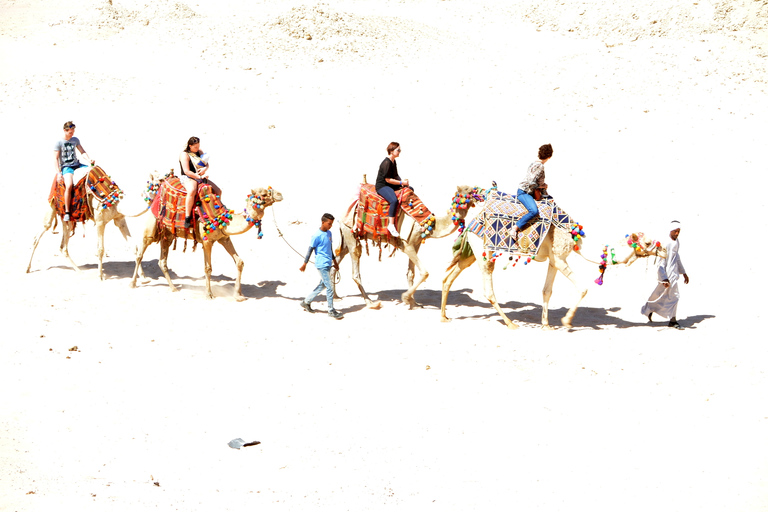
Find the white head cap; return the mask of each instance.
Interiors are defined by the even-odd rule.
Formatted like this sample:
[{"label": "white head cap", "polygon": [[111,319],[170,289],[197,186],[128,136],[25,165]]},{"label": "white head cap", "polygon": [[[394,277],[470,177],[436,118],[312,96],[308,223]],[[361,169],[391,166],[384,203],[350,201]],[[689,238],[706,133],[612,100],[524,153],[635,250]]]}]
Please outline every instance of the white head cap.
[{"label": "white head cap", "polygon": [[679,221],[675,220],[674,220],[670,222],[669,228],[669,232],[673,231],[677,229],[681,229],[682,225]]}]

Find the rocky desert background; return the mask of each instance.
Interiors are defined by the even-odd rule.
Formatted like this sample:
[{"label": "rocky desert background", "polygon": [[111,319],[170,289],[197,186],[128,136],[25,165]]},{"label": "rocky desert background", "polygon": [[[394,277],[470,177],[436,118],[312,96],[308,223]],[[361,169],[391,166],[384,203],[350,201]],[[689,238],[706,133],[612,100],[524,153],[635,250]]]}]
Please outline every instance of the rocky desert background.
[{"label": "rocky desert background", "polygon": [[[4,327],[0,347],[0,511],[275,510],[768,511],[768,388],[763,313],[765,234],[768,96],[768,1],[487,1],[434,0],[262,1],[0,0],[0,131],[6,147],[0,307]],[[384,303],[380,310],[367,310],[344,259],[336,307],[346,315],[342,321],[303,312],[298,303],[319,281],[315,269],[298,272],[310,236],[326,210],[341,218],[364,174],[371,182],[391,140],[403,144],[398,166],[431,210],[443,214],[459,184],[514,191],[541,144],[552,143],[556,153],[547,166],[547,180],[558,203],[585,227],[584,254],[597,260],[605,243],[619,247],[628,232],[642,231],[663,241],[669,220],[682,221],[681,254],[692,283],[682,286],[678,318],[686,330],[675,331],[638,313],[657,281],[653,260],[608,269],[602,288],[594,284],[598,268],[573,254],[569,262],[589,290],[570,329],[540,330],[545,264],[495,270],[496,296],[519,330],[508,331],[485,299],[476,267],[461,274],[448,299],[449,324],[439,322],[441,284],[453,237],[431,240],[419,252],[431,275],[415,296],[424,308],[410,311],[398,300],[405,289],[406,256],[363,258],[362,273],[367,292]],[[148,173],[173,169],[188,137],[200,137],[226,205],[240,212],[251,188],[273,186],[285,199],[265,212],[263,240],[252,231],[232,239],[244,261],[243,303],[232,298],[236,268],[221,246],[213,249],[214,300],[205,300],[202,251],[172,251],[168,262],[180,292],[171,294],[157,264],[159,247],[148,248],[143,266],[151,281],[130,290],[135,245],[147,216],[129,219],[133,240],[126,243],[113,225],[107,226],[104,282],[98,279],[94,225],[79,226],[68,247],[81,272],[75,272],[58,252],[60,234],[45,233],[27,274],[33,238],[41,231],[53,170],[52,148],[66,120],[74,120],[82,145],[125,191],[124,209],[140,212]],[[549,309],[555,326],[577,298],[574,287],[559,275]],[[234,437],[262,444],[235,451],[226,445]]]}]

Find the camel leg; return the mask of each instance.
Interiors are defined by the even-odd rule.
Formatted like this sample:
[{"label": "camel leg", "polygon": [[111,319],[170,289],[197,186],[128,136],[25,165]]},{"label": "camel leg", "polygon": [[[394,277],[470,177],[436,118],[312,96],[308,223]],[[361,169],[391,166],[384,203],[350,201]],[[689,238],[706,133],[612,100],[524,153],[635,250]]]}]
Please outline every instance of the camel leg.
[{"label": "camel leg", "polygon": [[495,262],[490,260],[479,262],[483,281],[484,293],[486,298],[491,304],[500,316],[508,328],[513,330],[518,328],[518,325],[511,321],[502,310],[497,301],[494,292],[492,275],[495,268]]},{"label": "camel leg", "polygon": [[235,283],[235,291],[234,296],[237,301],[243,301],[247,299],[241,292],[241,278],[244,265],[244,261],[239,257],[231,240],[230,236],[225,238],[217,240],[227,251],[233,259],[238,271]]},{"label": "camel leg", "polygon": [[167,239],[165,238],[161,239],[160,244],[160,254],[159,265],[161,270],[166,278],[170,288],[172,292],[176,292],[180,290],[173,284],[168,271],[167,261],[171,244],[172,244],[172,238],[168,237]]},{"label": "camel leg", "polygon": [[152,244],[152,238],[148,239],[145,235],[142,239],[141,246],[137,246],[135,250],[136,258],[136,263],[133,276],[129,286],[134,289],[136,286],[137,277],[141,274],[143,283],[145,281],[145,277],[141,263],[143,259],[144,254],[148,246]]},{"label": "camel leg", "polygon": [[368,308],[373,309],[378,309],[382,306],[380,301],[372,301],[369,297],[364,289],[360,275],[360,261],[362,253],[362,248],[359,242],[351,252],[350,250],[350,256],[352,264],[352,278],[358,287]]},{"label": "camel leg", "polygon": [[[136,250],[136,246],[133,246],[132,241],[132,237],[128,225],[126,221],[125,216],[121,216],[121,217],[114,219],[114,224],[117,226],[125,241]],[[146,276],[141,265],[139,265],[138,269],[138,273],[142,280],[142,281],[146,281]]]},{"label": "camel leg", "polygon": [[60,246],[60,251],[69,261],[74,270],[78,272],[81,270],[79,268],[72,259],[68,252],[68,243],[71,236],[70,229],[70,224],[74,224],[74,222],[62,222],[62,240]]},{"label": "camel leg", "polygon": [[[408,290],[401,295],[401,300],[405,303],[409,305],[409,309],[420,308],[423,307],[415,301],[414,296],[416,289],[429,277],[429,273],[423,265],[418,257],[418,249],[407,243],[405,243],[402,249],[409,259],[408,281],[410,286]],[[414,280],[414,267],[419,271],[419,280]]]},{"label": "camel leg", "polygon": [[554,329],[549,325],[548,318],[548,304],[552,294],[554,280],[557,272],[557,268],[551,259],[550,260],[544,287],[543,292],[542,317],[542,329],[547,330]]},{"label": "camel leg", "polygon": [[43,229],[40,234],[35,237],[31,254],[27,270],[25,271],[28,273],[30,272],[32,260],[37,247],[41,238],[52,226],[56,216],[56,211],[52,208],[46,212],[44,220],[44,225]]},{"label": "camel leg", "polygon": [[98,271],[100,279],[103,280],[105,279],[103,272],[103,266],[104,244],[104,233],[106,225],[103,219],[100,218],[96,220],[97,245]]},{"label": "camel leg", "polygon": [[211,256],[212,252],[212,243],[209,241],[203,243],[203,247],[205,267],[206,299],[214,299],[212,292],[210,281],[212,270]]},{"label": "camel leg", "polygon": [[[349,246],[346,242],[343,231],[341,231],[341,242],[338,255],[336,258],[337,264],[340,266],[343,259],[349,252]],[[331,282],[333,285],[333,300],[341,300],[342,298],[337,294],[335,285],[336,279],[336,273],[338,272],[333,265],[330,271]]]},{"label": "camel leg", "polygon": [[455,279],[460,275],[462,271],[471,266],[476,259],[473,253],[470,257],[461,259],[450,269],[443,280],[442,288],[441,309],[441,322],[449,322],[452,320],[446,316],[445,308],[446,309],[448,295]]},{"label": "camel leg", "polygon": [[[555,256],[550,260],[554,262],[555,269],[559,271],[573,283],[579,294],[579,296],[575,304],[568,311],[561,321],[564,326],[568,328],[572,328],[572,321],[576,311],[582,299],[586,296],[588,289],[579,283],[568,265],[566,260],[561,257]],[[543,313],[542,324],[546,323],[545,316],[547,309],[547,303],[549,299],[546,295],[546,285],[545,288],[545,303]],[[552,285],[550,281],[549,286],[549,294],[551,295]],[[549,280],[549,271],[548,273],[548,282]],[[552,281],[555,279],[552,276]]]}]

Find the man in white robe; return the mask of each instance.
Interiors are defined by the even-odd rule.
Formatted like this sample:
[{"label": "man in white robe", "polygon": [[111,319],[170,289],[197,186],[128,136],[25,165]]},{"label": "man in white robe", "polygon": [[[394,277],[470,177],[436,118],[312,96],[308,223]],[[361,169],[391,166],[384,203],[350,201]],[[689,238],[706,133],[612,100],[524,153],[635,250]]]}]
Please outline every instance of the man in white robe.
[{"label": "man in white robe", "polygon": [[679,299],[679,291],[678,282],[681,274],[686,285],[690,282],[679,255],[679,244],[678,237],[680,232],[681,224],[677,221],[672,221],[669,236],[671,240],[666,246],[666,258],[660,260],[658,268],[658,284],[641,310],[642,314],[648,317],[649,321],[652,321],[652,316],[654,312],[660,316],[669,319],[669,327],[683,329],[676,319],[676,312]]}]

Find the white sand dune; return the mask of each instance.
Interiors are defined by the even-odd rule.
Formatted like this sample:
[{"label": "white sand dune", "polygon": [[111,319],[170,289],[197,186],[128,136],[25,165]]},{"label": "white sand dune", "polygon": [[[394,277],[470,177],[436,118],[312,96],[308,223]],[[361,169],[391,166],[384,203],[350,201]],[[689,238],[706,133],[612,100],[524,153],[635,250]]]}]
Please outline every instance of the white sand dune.
[{"label": "white sand dune", "polygon": [[[0,306],[6,327],[0,349],[0,511],[279,510],[768,511],[768,384],[762,327],[764,275],[753,255],[766,253],[760,215],[766,211],[765,121],[768,117],[768,4],[763,1],[633,2],[581,1],[489,2],[420,0],[327,2],[87,0],[73,4],[41,0],[0,0],[0,111],[7,148],[5,217],[10,235],[1,240],[3,291]],[[298,302],[317,284],[317,273],[298,271],[308,239],[327,210],[340,218],[364,173],[372,181],[392,139],[403,144],[398,166],[433,212],[444,213],[458,184],[514,191],[541,143],[552,143],[556,153],[546,169],[551,193],[585,228],[584,254],[596,260],[605,244],[620,246],[626,233],[640,230],[662,240],[669,220],[682,221],[681,254],[692,282],[681,289],[680,332],[648,321],[638,313],[656,281],[653,260],[608,270],[603,287],[594,284],[597,268],[573,254],[572,267],[589,289],[571,330],[541,331],[541,293],[547,267],[535,264],[495,271],[496,297],[520,329],[509,332],[484,298],[477,268],[460,275],[449,297],[450,324],[439,322],[441,284],[453,237],[428,241],[420,253],[431,275],[415,297],[425,307],[411,311],[398,300],[406,287],[406,257],[363,258],[365,289],[384,303],[381,310],[366,310],[345,258],[339,285],[341,321],[302,312]],[[68,247],[83,271],[76,273],[58,252],[59,235],[45,234],[27,275],[31,241],[41,228],[54,167],[52,148],[66,120],[73,120],[84,147],[126,192],[125,205],[142,206],[140,195],[150,171],[173,169],[188,137],[200,136],[227,206],[240,211],[251,188],[272,185],[286,198],[267,212],[261,241],[253,231],[232,239],[244,261],[243,303],[232,298],[236,268],[221,246],[213,251],[213,301],[205,300],[202,251],[173,251],[168,262],[180,293],[171,294],[157,264],[158,246],[148,249],[144,265],[151,282],[130,290],[134,249],[109,225],[104,281],[98,280],[95,229],[79,226]],[[576,289],[560,275],[550,305],[550,319],[556,326],[576,299]],[[236,451],[226,445],[237,437],[262,444]],[[147,218],[129,220],[134,242]]]}]

